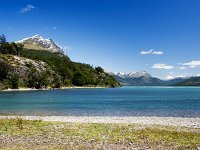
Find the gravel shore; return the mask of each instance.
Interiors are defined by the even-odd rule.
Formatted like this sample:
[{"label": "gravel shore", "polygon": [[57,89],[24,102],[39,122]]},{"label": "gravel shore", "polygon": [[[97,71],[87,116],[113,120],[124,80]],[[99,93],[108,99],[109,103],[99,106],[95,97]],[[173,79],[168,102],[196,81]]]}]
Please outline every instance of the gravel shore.
[{"label": "gravel shore", "polygon": [[28,120],[38,120],[56,122],[70,122],[89,123],[119,123],[132,124],[151,125],[155,125],[174,126],[192,128],[200,128],[200,118],[192,118],[172,117],[128,117],[119,117],[99,116],[55,116],[0,116],[0,119],[11,118],[17,118],[17,117]]},{"label": "gravel shore", "polygon": [[55,90],[70,89],[96,89],[103,88],[107,88],[109,87],[99,86],[71,86],[67,87],[55,88],[54,89],[52,88],[45,88],[41,89],[29,88],[21,88],[21,87],[17,89],[7,89],[1,91],[5,92],[9,92],[24,91],[33,91],[48,90]]}]

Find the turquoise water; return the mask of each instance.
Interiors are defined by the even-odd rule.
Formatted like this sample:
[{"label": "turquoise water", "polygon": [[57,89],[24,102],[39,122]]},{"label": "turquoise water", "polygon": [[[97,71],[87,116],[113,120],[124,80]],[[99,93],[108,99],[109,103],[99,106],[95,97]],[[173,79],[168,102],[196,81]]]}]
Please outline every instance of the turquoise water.
[{"label": "turquoise water", "polygon": [[200,87],[123,87],[119,88],[99,89],[70,89],[62,90],[40,91],[6,92],[0,92],[0,114],[10,114],[43,115],[64,115],[83,116],[81,115],[96,116],[100,115],[103,116],[170,116],[193,117],[200,117]]}]

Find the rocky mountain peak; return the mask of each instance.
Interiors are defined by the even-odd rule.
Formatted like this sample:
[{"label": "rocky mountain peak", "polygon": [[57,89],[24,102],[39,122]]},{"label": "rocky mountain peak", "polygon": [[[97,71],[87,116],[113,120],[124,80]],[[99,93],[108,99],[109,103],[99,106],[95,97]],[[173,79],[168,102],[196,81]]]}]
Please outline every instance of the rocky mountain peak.
[{"label": "rocky mountain peak", "polygon": [[25,48],[31,49],[42,50],[46,50],[51,52],[55,52],[64,53],[63,49],[51,39],[49,38],[46,39],[41,36],[42,35],[36,34],[38,35],[35,35],[31,37],[25,38],[19,41],[15,41],[18,43],[23,43]]},{"label": "rocky mountain peak", "polygon": [[151,77],[151,75],[145,71],[140,71],[138,72],[131,72],[127,73],[119,72],[111,73],[118,76],[119,76],[123,78],[131,78],[146,77]]}]

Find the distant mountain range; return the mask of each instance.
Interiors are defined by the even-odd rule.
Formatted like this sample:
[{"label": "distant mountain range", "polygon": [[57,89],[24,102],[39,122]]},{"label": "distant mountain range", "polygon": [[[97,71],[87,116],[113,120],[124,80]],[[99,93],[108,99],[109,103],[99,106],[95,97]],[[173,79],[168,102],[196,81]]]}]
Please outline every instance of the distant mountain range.
[{"label": "distant mountain range", "polygon": [[140,71],[142,72],[132,72],[128,73],[116,72],[115,73],[111,72],[109,73],[114,76],[117,81],[120,82],[121,85],[126,86],[157,86],[174,85],[200,85],[200,77],[196,77],[190,76],[186,77],[184,76],[170,77],[165,80],[164,80],[151,76],[151,74],[150,74],[145,71]]},{"label": "distant mountain range", "polygon": [[119,72],[113,73],[109,73],[111,74],[115,77],[118,82],[120,82],[121,85],[134,86],[151,85],[162,85],[163,83],[163,81],[157,78],[153,77],[148,73],[145,71],[140,71],[142,72],[137,72],[123,73]]},{"label": "distant mountain range", "polygon": [[52,52],[64,53],[63,49],[51,39],[50,38],[46,39],[41,36],[38,34],[36,35],[35,35],[31,37],[25,38],[19,41],[16,41],[16,43],[21,43],[25,46],[23,47],[27,49],[39,50],[43,50],[47,51]]},{"label": "distant mountain range", "polygon": [[176,86],[200,86],[200,77],[191,77],[191,78],[184,80],[176,84]]}]

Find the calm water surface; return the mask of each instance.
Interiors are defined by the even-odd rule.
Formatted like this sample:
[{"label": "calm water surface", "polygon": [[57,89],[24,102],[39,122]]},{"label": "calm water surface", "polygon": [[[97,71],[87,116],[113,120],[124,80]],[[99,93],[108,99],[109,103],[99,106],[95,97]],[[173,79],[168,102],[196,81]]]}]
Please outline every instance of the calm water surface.
[{"label": "calm water surface", "polygon": [[96,116],[100,115],[103,116],[170,116],[193,117],[200,117],[200,87],[137,87],[123,87],[119,88],[99,89],[71,89],[61,90],[43,91],[9,92],[0,92],[0,114],[10,114],[43,115],[64,115],[83,116],[81,115]]}]

